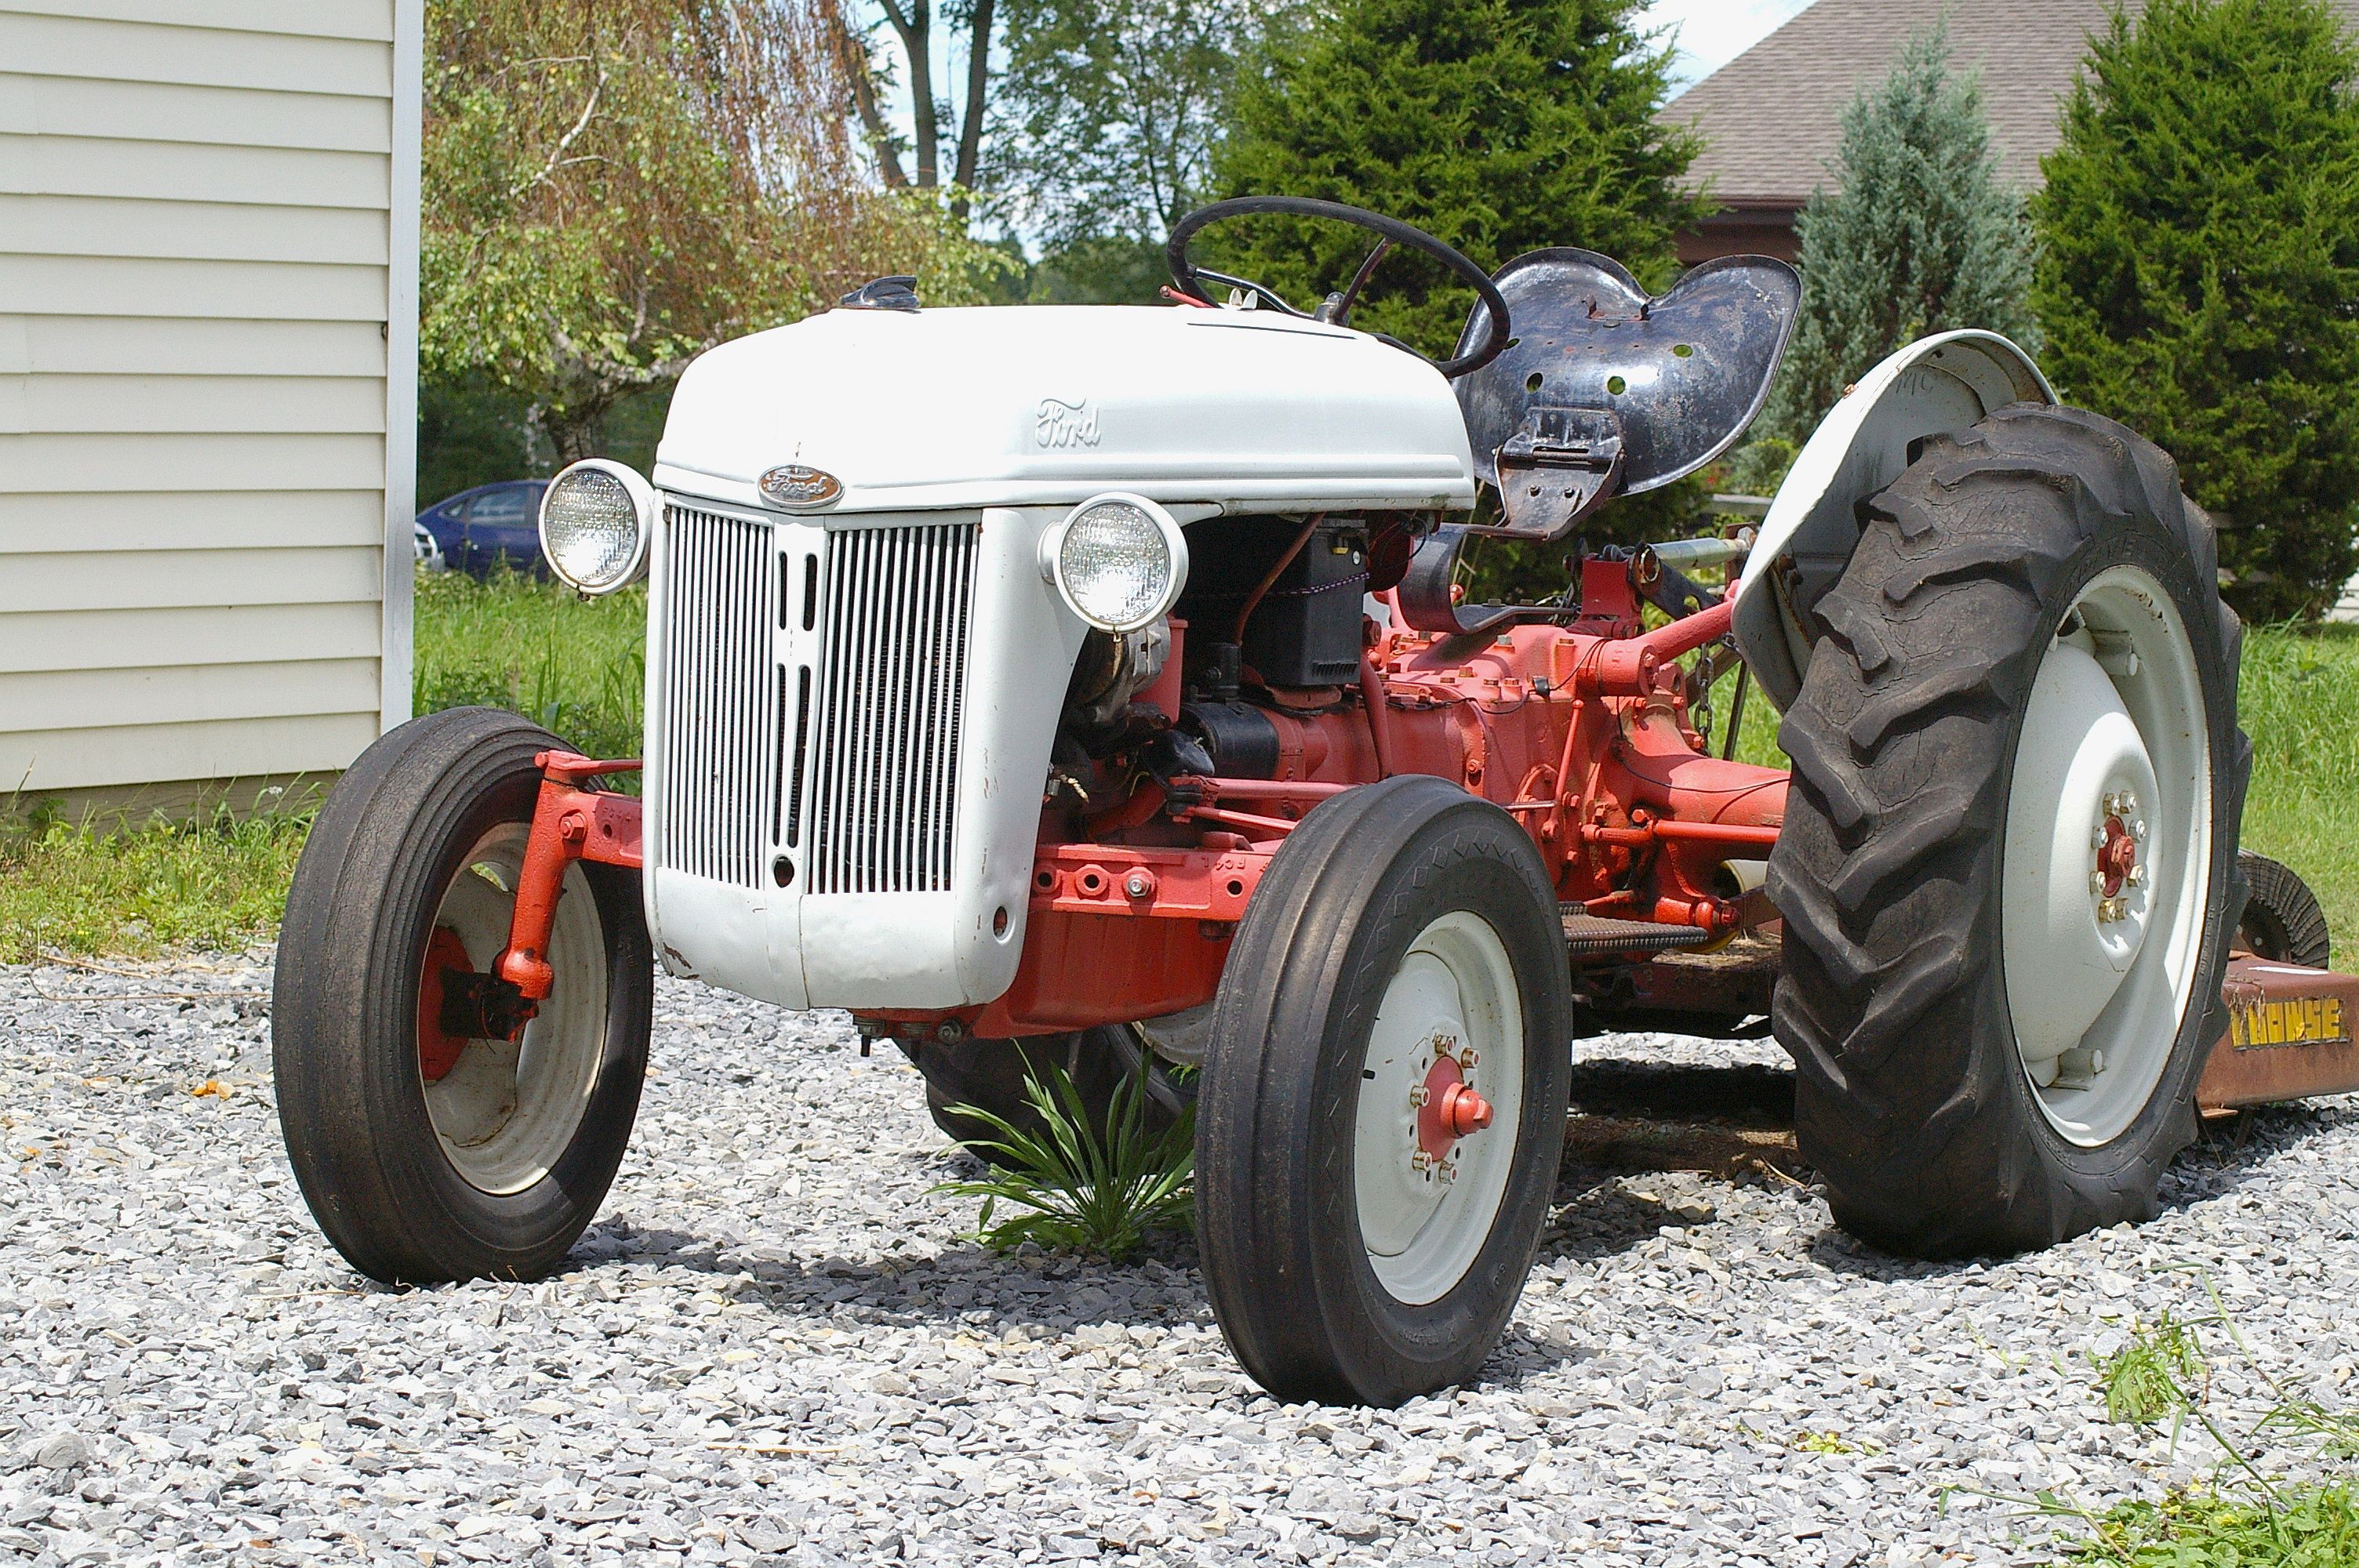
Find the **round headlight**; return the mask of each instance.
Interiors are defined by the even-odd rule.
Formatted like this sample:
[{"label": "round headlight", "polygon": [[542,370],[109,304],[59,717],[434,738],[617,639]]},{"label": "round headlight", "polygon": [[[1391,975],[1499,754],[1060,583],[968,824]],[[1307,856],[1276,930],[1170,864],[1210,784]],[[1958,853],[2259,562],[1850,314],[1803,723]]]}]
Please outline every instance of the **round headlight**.
[{"label": "round headlight", "polygon": [[585,594],[614,592],[635,579],[645,563],[648,538],[656,523],[658,501],[650,483],[626,465],[593,458],[568,466],[551,481],[542,499],[538,524],[544,556],[558,577]]},{"label": "round headlight", "polygon": [[1188,571],[1187,547],[1180,527],[1159,504],[1130,494],[1109,494],[1083,503],[1042,537],[1041,569],[1076,615],[1094,626],[1117,633],[1136,630],[1164,615],[1179,597]]}]

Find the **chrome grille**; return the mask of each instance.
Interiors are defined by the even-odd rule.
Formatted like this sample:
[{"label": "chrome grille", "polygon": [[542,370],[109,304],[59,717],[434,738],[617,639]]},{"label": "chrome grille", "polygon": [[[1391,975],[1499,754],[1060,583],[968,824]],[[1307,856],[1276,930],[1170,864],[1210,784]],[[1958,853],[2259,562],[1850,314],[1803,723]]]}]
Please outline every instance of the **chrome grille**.
[{"label": "chrome grille", "polygon": [[666,510],[667,606],[659,849],[661,864],[700,877],[749,888],[766,885],[766,861],[779,790],[779,677],[775,649],[780,578],[770,525],[674,505]]},{"label": "chrome grille", "polygon": [[840,531],[827,538],[821,600],[820,705],[812,743],[807,889],[813,893],[947,891],[951,884],[962,692],[978,542],[978,526],[971,523]]}]

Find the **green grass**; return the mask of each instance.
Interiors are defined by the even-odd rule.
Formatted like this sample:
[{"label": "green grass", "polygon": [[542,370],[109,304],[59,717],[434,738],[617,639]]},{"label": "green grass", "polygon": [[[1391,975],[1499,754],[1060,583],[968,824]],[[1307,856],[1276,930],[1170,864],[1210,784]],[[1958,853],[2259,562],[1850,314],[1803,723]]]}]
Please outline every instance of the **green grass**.
[{"label": "green grass", "polygon": [[[41,946],[73,954],[138,953],[223,944],[268,933],[310,815],[289,808],[211,817],[199,826],[153,821],[127,834],[107,834],[90,822],[61,822],[31,802],[0,813],[0,958],[21,961]],[[414,702],[419,712],[478,703],[523,712],[592,755],[634,756],[640,750],[646,601],[644,587],[588,602],[558,585],[510,574],[485,583],[451,572],[418,579]],[[2313,632],[2257,628],[2246,637],[2241,715],[2256,748],[2243,842],[2291,865],[2310,881],[2326,909],[2339,967],[2359,965],[2359,627],[2328,627]],[[1776,714],[1756,687],[1748,698],[1738,755],[1777,766]],[[1715,728],[1724,730],[1734,678],[1720,683]]]},{"label": "green grass", "polygon": [[504,708],[532,718],[585,754],[602,757],[636,757],[641,749],[647,590],[642,584],[608,597],[586,600],[560,584],[505,572],[486,582],[449,571],[417,579],[414,705],[419,713],[476,704]]},{"label": "green grass", "polygon": [[[223,806],[194,824],[156,816],[134,825],[65,816],[40,802],[0,803],[0,961],[30,962],[41,954],[149,956],[176,949],[232,947],[273,933],[317,800],[289,806],[276,796]],[[415,708],[419,712],[479,703],[526,713],[586,753],[633,757],[640,748],[645,618],[645,588],[587,602],[560,586],[511,573],[483,583],[459,573],[420,575],[417,581]]]},{"label": "green grass", "polygon": [[0,962],[32,962],[43,954],[149,956],[168,949],[235,947],[277,927],[288,883],[313,815],[310,806],[285,807],[273,798],[242,814],[223,807],[196,824],[155,817],[133,829],[116,831],[38,810],[11,825],[0,824]]}]

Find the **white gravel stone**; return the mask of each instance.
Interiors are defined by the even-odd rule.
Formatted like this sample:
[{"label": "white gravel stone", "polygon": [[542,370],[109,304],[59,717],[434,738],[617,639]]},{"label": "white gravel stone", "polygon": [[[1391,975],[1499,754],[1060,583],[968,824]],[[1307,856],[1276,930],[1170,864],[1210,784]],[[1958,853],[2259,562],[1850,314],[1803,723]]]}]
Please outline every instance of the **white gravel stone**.
[{"label": "white gravel stone", "polygon": [[[2218,1458],[2202,1442],[2105,1424],[2086,1360],[2165,1309],[2200,1316],[2215,1287],[2269,1376],[2339,1403],[2359,1363],[2343,1305],[2359,1295],[2359,1115],[2348,1105],[2273,1109],[2177,1162],[2158,1217],[2017,1260],[1928,1265],[1881,1257],[1832,1229],[1821,1201],[1774,1179],[1569,1168],[1522,1308],[1481,1381],[1386,1412],[1277,1405],[1245,1380],[1219,1340],[1185,1242],[1124,1270],[1031,1254],[998,1259],[963,1238],[974,1210],[927,1189],[961,1166],[927,1121],[917,1076],[898,1057],[863,1058],[842,1014],[796,1014],[661,980],[651,1076],[633,1149],[603,1214],[555,1279],[395,1291],[358,1278],[325,1246],[290,1181],[271,1103],[266,1006],[267,953],[185,961],[136,979],[52,967],[0,971],[0,1553],[40,1563],[193,1563],[381,1559],[429,1563],[1516,1563],[1865,1564],[2015,1561],[2039,1548],[2046,1527],[1987,1496],[2055,1487],[2096,1503],[2201,1473]],[[1582,1043],[1584,1059],[1655,1061],[1723,1085],[1783,1064],[1775,1045],[1625,1037]],[[2256,1421],[2271,1396],[2222,1342],[2217,1402],[2232,1428]]]}]

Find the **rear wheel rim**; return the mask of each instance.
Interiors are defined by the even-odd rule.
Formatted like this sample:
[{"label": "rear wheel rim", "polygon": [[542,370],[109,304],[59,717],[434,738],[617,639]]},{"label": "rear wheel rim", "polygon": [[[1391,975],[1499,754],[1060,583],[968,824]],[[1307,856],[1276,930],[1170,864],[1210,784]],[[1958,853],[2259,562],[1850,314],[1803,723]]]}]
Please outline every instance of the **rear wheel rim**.
[{"label": "rear wheel rim", "polygon": [[[426,1054],[420,1054],[420,1082],[428,1117],[444,1155],[459,1176],[479,1190],[498,1196],[522,1192],[546,1177],[573,1143],[595,1090],[606,1044],[610,988],[603,924],[585,874],[578,863],[569,866],[553,925],[549,959],[556,977],[554,988],[516,1041],[464,1041],[449,1069],[430,1077]],[[527,828],[511,822],[484,832],[463,860],[437,909],[429,948],[458,943],[475,973],[489,973],[507,942]],[[421,975],[421,1000],[439,994],[438,976]]]},{"label": "rear wheel rim", "polygon": [[2002,881],[2005,974],[2017,1054],[2041,1113],[2059,1135],[2080,1147],[2101,1147],[2124,1134],[2147,1107],[2172,1056],[2200,968],[2212,857],[2210,733],[2200,674],[2184,619],[2160,582],[2142,568],[2122,565],[2102,571],[2081,590],[2044,657],[2027,705],[2007,808]]},{"label": "rear wheel rim", "polygon": [[[1354,1130],[1354,1199],[1369,1266],[1386,1292],[1406,1305],[1424,1305],[1444,1297],[1467,1276],[1495,1225],[1511,1183],[1526,1077],[1524,1019],[1513,964],[1496,930],[1480,916],[1461,910],[1436,918],[1413,941],[1387,986],[1364,1054]],[[1491,1107],[1489,1127],[1454,1139],[1440,1159],[1433,1157],[1430,1107],[1437,1076],[1475,1087]]]}]

